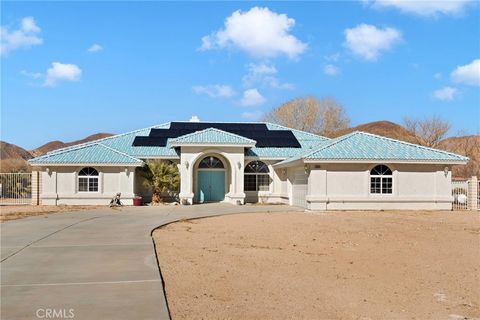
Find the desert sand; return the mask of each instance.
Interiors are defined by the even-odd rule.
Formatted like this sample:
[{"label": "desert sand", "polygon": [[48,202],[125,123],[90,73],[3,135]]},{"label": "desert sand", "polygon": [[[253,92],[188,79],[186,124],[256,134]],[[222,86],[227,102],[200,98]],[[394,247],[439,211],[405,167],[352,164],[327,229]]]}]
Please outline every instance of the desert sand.
[{"label": "desert sand", "polygon": [[361,212],[244,214],[185,221],[171,224],[154,232],[159,262],[164,279],[168,302],[173,319],[463,319],[480,318],[480,214],[465,212]]},{"label": "desert sand", "polygon": [[9,206],[2,205],[0,208],[0,222],[2,222],[24,218],[34,216],[68,212],[90,210],[108,206],[89,205],[85,206],[77,205],[41,205],[37,206],[29,205],[7,205]]}]

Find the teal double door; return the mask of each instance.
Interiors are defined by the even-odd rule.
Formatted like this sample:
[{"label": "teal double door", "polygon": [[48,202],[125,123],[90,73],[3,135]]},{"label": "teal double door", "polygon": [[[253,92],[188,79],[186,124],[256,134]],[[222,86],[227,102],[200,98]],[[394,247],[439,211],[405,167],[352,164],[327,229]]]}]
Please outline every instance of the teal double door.
[{"label": "teal double door", "polygon": [[220,201],[224,200],[225,194],[225,170],[199,170],[197,177],[197,200],[199,203]]}]

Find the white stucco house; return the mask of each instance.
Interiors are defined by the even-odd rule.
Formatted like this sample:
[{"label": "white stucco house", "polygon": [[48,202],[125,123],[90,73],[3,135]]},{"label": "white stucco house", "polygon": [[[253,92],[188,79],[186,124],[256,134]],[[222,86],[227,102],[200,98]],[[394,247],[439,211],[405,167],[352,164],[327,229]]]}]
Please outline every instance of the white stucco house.
[{"label": "white stucco house", "polygon": [[171,122],[57,150],[30,160],[30,164],[39,175],[40,200],[42,204],[107,204],[117,192],[121,192],[123,203],[132,204],[134,196],[139,196],[148,201],[152,193],[143,185],[141,169],[146,159],[165,159],[178,165],[181,179],[179,198],[182,204],[200,204],[206,202],[221,201],[236,204],[251,202],[283,203],[313,210],[373,209],[451,209],[451,166],[466,164],[468,158],[459,155],[362,132],[355,132],[333,139],[269,123]]}]

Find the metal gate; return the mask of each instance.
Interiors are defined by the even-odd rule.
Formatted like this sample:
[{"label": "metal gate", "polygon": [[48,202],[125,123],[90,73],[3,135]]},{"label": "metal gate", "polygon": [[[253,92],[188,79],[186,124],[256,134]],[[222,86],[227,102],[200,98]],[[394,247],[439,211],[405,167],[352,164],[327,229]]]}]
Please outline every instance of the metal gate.
[{"label": "metal gate", "polygon": [[464,180],[466,181],[452,181],[452,185],[453,205],[453,210],[467,210],[468,208],[468,181]]},{"label": "metal gate", "polygon": [[294,180],[292,186],[292,205],[304,208],[307,208],[307,203],[306,198],[308,187],[308,177],[303,168],[296,171],[295,172]]},{"label": "metal gate", "polygon": [[14,205],[31,204],[32,192],[32,186],[31,181],[32,176],[31,173],[0,173],[0,205]]},{"label": "metal gate", "polygon": [[479,210],[480,212],[480,181],[477,181],[477,210]]}]

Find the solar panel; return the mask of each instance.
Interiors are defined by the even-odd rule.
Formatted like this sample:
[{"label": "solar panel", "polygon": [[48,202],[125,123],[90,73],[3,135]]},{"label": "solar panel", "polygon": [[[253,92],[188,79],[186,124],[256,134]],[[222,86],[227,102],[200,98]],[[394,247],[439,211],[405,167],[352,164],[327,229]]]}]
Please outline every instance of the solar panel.
[{"label": "solar panel", "polygon": [[167,138],[159,137],[161,138],[156,137],[144,136],[136,136],[132,144],[132,146],[166,146],[167,140]]},{"label": "solar panel", "polygon": [[149,136],[138,136],[134,139],[133,146],[166,146],[168,138],[174,138],[198,131],[210,128],[214,128],[242,136],[257,141],[256,147],[272,147],[281,148],[285,147],[292,148],[298,148],[302,147],[291,130],[269,130],[265,123],[228,123],[190,122],[172,122],[169,129],[151,129]]}]

